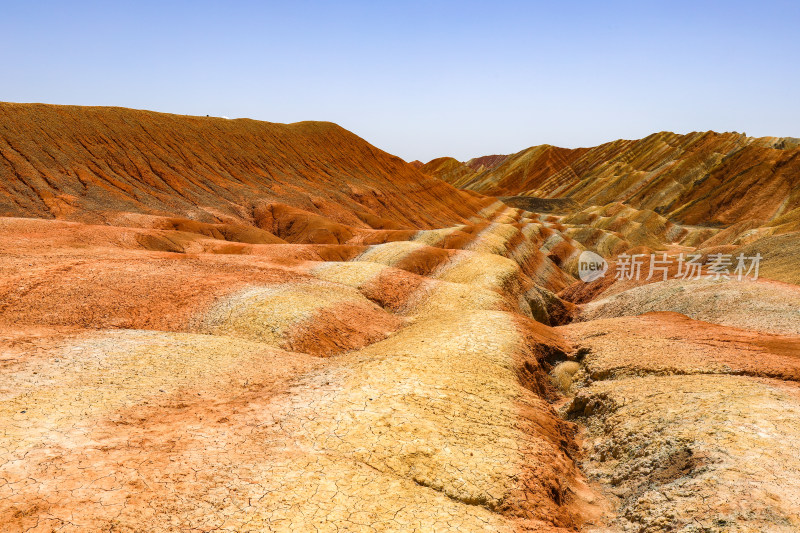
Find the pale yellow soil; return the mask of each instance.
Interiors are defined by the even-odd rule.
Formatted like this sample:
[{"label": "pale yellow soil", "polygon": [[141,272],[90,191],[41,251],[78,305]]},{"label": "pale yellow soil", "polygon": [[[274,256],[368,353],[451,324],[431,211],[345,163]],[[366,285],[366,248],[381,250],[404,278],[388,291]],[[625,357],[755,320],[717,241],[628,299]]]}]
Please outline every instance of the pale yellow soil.
[{"label": "pale yellow soil", "polygon": [[[248,254],[180,254],[118,249],[107,239],[100,250],[69,240],[44,256],[30,242],[5,258],[5,325],[20,316],[28,322],[6,327],[0,337],[0,512],[4,531],[236,531],[488,531],[790,531],[799,527],[797,494],[800,362],[791,287],[770,282],[718,285],[655,284],[628,290],[582,307],[580,321],[554,329],[531,320],[569,320],[573,308],[551,292],[571,282],[567,270],[582,246],[515,210],[498,207],[493,221],[413,234],[418,240],[354,246],[246,245]],[[716,312],[709,295],[723,302],[745,302],[741,311]],[[728,326],[696,321],[674,313],[637,314],[664,307]],[[139,323],[153,329],[109,329]],[[69,231],[92,233],[78,224]]]},{"label": "pale yellow soil", "polygon": [[620,520],[622,530],[648,532],[671,530],[688,531],[792,532],[800,528],[800,389],[796,384],[734,376],[687,375],[683,376],[653,376],[598,382],[581,391],[570,409],[572,417],[590,413],[586,446],[587,459],[581,464],[587,474],[608,484],[610,492],[621,499]]},{"label": "pale yellow soil", "polygon": [[800,337],[766,334],[694,321],[677,313],[654,313],[642,316],[600,320],[557,328],[579,346],[580,369],[565,382],[574,398],[561,409],[565,416],[586,425],[582,469],[593,479],[606,485],[608,494],[618,497],[618,526],[621,530],[643,532],[674,531],[777,531],[798,531],[800,520]]},{"label": "pale yellow soil", "polygon": [[671,279],[637,287],[603,297],[586,305],[580,314],[579,319],[585,321],[622,316],[631,316],[653,311],[672,311],[681,313],[695,319],[730,326],[747,328],[762,332],[800,335],[800,290],[797,286],[768,280],[740,281],[733,278],[728,281],[703,279],[695,281],[691,280]]},{"label": "pale yellow soil", "polygon": [[[420,243],[378,244],[352,256],[356,261],[266,263],[272,282],[244,278],[226,294],[205,299],[183,327],[192,332],[20,328],[3,340],[0,510],[7,531],[572,531],[584,524],[602,523],[603,500],[575,467],[577,427],[560,419],[550,402],[558,396],[546,378],[546,356],[569,351],[558,334],[526,317],[523,293],[532,284],[514,260],[497,254],[464,250],[441,253]],[[439,264],[427,277],[389,266],[416,252],[437,254]],[[228,259],[199,255],[192,260],[209,268],[229,268]],[[148,255],[134,255],[140,270],[150,268]],[[481,239],[512,226],[496,224]]]}]

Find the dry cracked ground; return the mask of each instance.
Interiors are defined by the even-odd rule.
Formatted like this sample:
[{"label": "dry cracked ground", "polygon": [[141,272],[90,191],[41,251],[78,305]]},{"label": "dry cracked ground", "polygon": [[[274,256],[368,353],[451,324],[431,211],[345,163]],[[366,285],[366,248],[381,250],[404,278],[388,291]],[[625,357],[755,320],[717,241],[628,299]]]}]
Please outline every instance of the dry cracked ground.
[{"label": "dry cracked ground", "polygon": [[[524,219],[519,211],[504,208],[520,219],[513,224],[488,224],[463,250],[432,247],[459,229],[417,233],[416,239],[336,251],[349,260],[323,261],[312,245],[296,252],[312,260],[287,258],[284,245],[261,245],[247,255],[178,254],[81,245],[70,239],[60,249],[29,238],[12,238],[32,221],[11,218],[2,222],[6,244],[4,298],[2,413],[1,519],[12,531],[432,531],[569,530],[579,526],[600,499],[575,466],[577,426],[561,419],[551,403],[558,395],[546,375],[550,359],[570,350],[561,335],[532,319],[531,280],[514,260],[490,251],[524,233],[533,235],[543,227]],[[80,238],[86,226],[40,221],[37,230]],[[533,240],[518,240],[518,257],[541,256]],[[82,289],[85,309],[75,309],[74,292]]]},{"label": "dry cracked ground", "polygon": [[[7,219],[1,223],[4,240],[0,500],[5,531],[793,531],[800,527],[800,386],[800,342],[796,320],[800,290],[771,281],[725,283],[743,309],[717,320],[704,301],[660,299],[683,312],[647,310],[635,316],[619,316],[620,297],[635,298],[638,287],[579,307],[588,319],[553,328],[540,323],[564,314],[563,303],[540,286],[565,284],[544,254],[546,224],[519,210],[496,206],[489,222],[459,249],[436,247],[459,228],[418,232],[411,240],[337,250],[297,244],[294,259],[280,245],[255,245],[249,254],[177,254],[122,248],[118,243],[88,244],[84,233],[104,229],[69,223]],[[770,304],[754,316],[747,299]],[[38,236],[17,236],[34,225]]]},{"label": "dry cracked ground", "polygon": [[[87,166],[103,183],[91,186],[84,170],[76,171],[85,191],[47,192],[56,178],[37,167],[56,148],[38,155],[7,131],[2,149],[9,213],[0,219],[0,530],[11,532],[469,532],[655,532],[800,531],[800,289],[797,284],[798,235],[786,221],[722,228],[677,225],[654,213],[616,203],[579,208],[569,214],[538,214],[436,182],[359,140],[352,150],[374,163],[369,172],[405,172],[403,180],[370,189],[356,173],[336,174],[349,158],[318,155],[316,173],[336,185],[303,207],[281,172],[271,168],[270,194],[286,196],[238,211],[228,203],[210,207],[196,199],[231,193],[244,180],[233,176],[218,188],[196,176],[204,167],[187,163],[183,196],[171,217],[146,210],[148,191],[114,178],[144,161],[169,183],[158,159],[131,149],[130,163],[116,163],[98,148],[107,134],[80,139],[103,165]],[[759,280],[614,280],[620,252],[671,254],[762,253],[765,258]],[[608,276],[587,284],[577,279],[578,257],[589,249],[612,260]],[[101,189],[130,211],[96,211]],[[244,156],[212,170],[231,173],[234,166],[262,169]],[[140,176],[163,202],[172,193]],[[199,140],[184,156],[204,158]],[[49,165],[65,170],[76,154]],[[54,212],[23,214],[35,205]],[[18,196],[26,186],[38,196]],[[371,206],[357,212],[348,202]]]}]

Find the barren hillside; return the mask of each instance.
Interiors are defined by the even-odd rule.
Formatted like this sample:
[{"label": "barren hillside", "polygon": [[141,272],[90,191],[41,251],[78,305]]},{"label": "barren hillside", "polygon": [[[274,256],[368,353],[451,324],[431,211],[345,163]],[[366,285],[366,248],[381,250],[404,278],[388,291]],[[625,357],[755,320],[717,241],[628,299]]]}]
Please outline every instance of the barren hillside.
[{"label": "barren hillside", "polygon": [[422,171],[442,179],[458,187],[496,196],[529,196],[541,198],[570,198],[582,205],[603,205],[613,202],[624,202],[634,208],[652,210],[677,222],[688,224],[727,225],[745,220],[769,221],[800,207],[800,138],[751,138],[740,134],[707,132],[684,135],[663,132],[635,141],[619,140],[592,148],[565,149],[548,145],[536,146],[508,156],[488,156],[488,165],[459,162],[451,158],[436,159],[421,167]]},{"label": "barren hillside", "polygon": [[278,202],[328,216],[342,223],[365,224],[356,213],[387,218],[400,225],[425,227],[463,222],[479,206],[474,199],[418,172],[398,158],[385,153],[333,123],[309,122],[285,125],[248,120],[182,116],[118,108],[102,108],[0,103],[0,215],[101,221],[108,212],[128,212],[187,217],[203,222],[218,222],[224,219],[248,223],[254,220],[253,211],[261,205]]},{"label": "barren hillside", "polygon": [[[797,531],[800,527],[800,302],[797,149],[790,140],[754,140],[735,135],[654,136],[581,151],[540,147],[512,156],[490,156],[465,163],[443,158],[418,169],[330,123],[277,124],[119,109],[0,104],[0,518],[3,531],[286,531],[419,532]],[[718,275],[721,256],[762,256],[759,273]],[[607,258],[607,275],[583,282],[586,252]],[[489,195],[529,197],[521,209]],[[703,275],[686,276],[689,255]],[[636,260],[644,275],[625,269]],[[551,198],[566,198],[553,213]]]}]

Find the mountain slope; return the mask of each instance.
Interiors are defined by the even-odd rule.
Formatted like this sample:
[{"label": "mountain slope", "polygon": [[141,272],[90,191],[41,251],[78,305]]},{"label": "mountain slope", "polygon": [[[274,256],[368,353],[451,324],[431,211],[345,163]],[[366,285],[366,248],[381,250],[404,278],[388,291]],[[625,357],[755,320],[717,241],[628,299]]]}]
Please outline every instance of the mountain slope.
[{"label": "mountain slope", "polygon": [[769,221],[800,206],[800,140],[789,138],[751,138],[740,134],[707,132],[684,135],[661,132],[636,141],[620,140],[590,148],[567,149],[545,145],[532,147],[507,157],[498,164],[475,170],[454,160],[442,165],[443,158],[427,163],[421,170],[461,188],[496,196],[529,196],[545,198],[570,198],[585,206],[623,202],[635,208],[652,210],[682,224],[728,225],[743,220]]},{"label": "mountain slope", "polygon": [[251,120],[185,116],[116,108],[0,103],[0,215],[97,220],[108,212],[132,212],[186,217],[206,222],[231,221],[250,223],[256,205],[280,202],[326,216],[341,223],[365,225],[358,213],[381,216],[404,226],[425,227],[463,222],[488,203],[422,174],[398,158],[380,150],[333,123],[307,122],[284,125]]}]

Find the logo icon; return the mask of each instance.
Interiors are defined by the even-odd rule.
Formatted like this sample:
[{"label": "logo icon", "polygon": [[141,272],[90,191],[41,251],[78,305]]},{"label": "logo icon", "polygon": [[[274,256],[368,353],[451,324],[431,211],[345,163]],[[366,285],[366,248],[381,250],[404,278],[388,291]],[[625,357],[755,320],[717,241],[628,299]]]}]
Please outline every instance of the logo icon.
[{"label": "logo icon", "polygon": [[602,277],[606,272],[608,268],[608,264],[603,257],[593,252],[587,250],[582,252],[579,258],[578,269],[578,273],[579,277],[583,282],[588,283],[596,280]]}]

